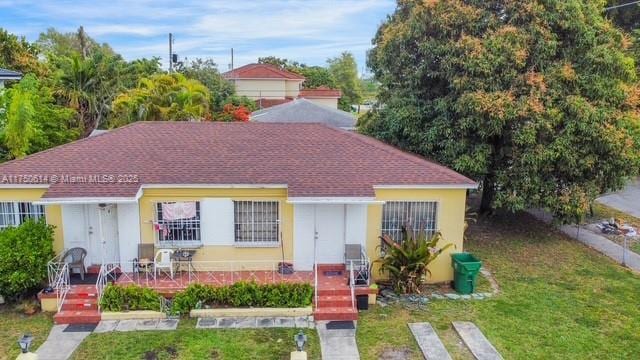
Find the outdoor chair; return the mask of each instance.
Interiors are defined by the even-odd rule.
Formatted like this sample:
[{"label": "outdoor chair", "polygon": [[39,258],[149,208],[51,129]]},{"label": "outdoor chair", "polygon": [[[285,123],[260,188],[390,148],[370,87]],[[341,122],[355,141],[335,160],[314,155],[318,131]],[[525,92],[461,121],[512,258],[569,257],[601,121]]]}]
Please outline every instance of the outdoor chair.
[{"label": "outdoor chair", "polygon": [[85,276],[86,270],[84,262],[87,252],[84,248],[77,247],[67,250],[63,256],[63,260],[67,265],[71,273],[74,269],[78,270],[82,280],[84,280]]},{"label": "outdoor chair", "polygon": [[134,259],[134,268],[137,273],[144,273],[148,274],[153,272],[154,258],[154,244],[138,244],[138,258]]},{"label": "outdoor chair", "polygon": [[154,276],[157,278],[158,271],[168,271],[172,280],[174,277],[174,263],[173,256],[174,250],[168,249],[161,249],[157,251],[157,252],[154,258]]},{"label": "outdoor chair", "polygon": [[345,264],[347,271],[351,271],[351,267],[353,267],[354,275],[354,281],[356,285],[365,285],[368,283],[369,275],[369,271],[368,267],[367,260],[363,252],[362,246],[359,244],[345,244]]}]

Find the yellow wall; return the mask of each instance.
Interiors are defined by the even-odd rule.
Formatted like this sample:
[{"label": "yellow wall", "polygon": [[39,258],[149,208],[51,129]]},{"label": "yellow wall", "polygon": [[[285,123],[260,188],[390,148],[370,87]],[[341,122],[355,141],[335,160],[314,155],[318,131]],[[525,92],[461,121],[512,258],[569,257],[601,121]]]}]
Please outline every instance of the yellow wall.
[{"label": "yellow wall", "polygon": [[[280,202],[280,223],[285,256],[285,260],[293,260],[293,205],[286,203],[287,194],[286,189],[204,189],[145,189],[140,201],[140,220],[141,238],[143,243],[154,243],[155,237],[152,222],[155,216],[154,203],[169,201],[193,201],[205,198],[230,198],[234,200],[275,200]],[[195,254],[194,261],[233,261],[242,260],[246,261],[259,260],[282,260],[282,251],[280,247],[254,248],[227,246],[219,246],[207,245],[198,249]]]},{"label": "yellow wall", "polygon": [[305,98],[308,100],[319,105],[327,106],[337,110],[338,107],[338,99],[336,98]]},{"label": "yellow wall", "polygon": [[[437,201],[437,218],[438,228],[444,237],[438,245],[442,246],[448,243],[453,243],[456,248],[451,248],[440,255],[429,267],[432,274],[429,279],[430,283],[449,281],[453,279],[453,271],[451,264],[450,253],[463,251],[464,216],[465,212],[466,190],[460,189],[376,189],[376,200],[393,201]],[[382,212],[382,205],[370,205],[368,210],[367,241],[367,253],[372,261],[379,257],[377,247],[380,243],[379,235],[381,234]],[[374,268],[373,277],[380,277],[378,270]]]},{"label": "yellow wall", "polygon": [[[42,197],[46,190],[45,188],[18,188],[14,189],[0,189],[0,201],[30,202],[38,200]],[[47,205],[45,208],[45,214],[47,223],[55,227],[54,236],[54,244],[53,242],[54,251],[57,253],[63,250],[64,245],[63,241],[62,226],[61,207],[58,205]]]}]

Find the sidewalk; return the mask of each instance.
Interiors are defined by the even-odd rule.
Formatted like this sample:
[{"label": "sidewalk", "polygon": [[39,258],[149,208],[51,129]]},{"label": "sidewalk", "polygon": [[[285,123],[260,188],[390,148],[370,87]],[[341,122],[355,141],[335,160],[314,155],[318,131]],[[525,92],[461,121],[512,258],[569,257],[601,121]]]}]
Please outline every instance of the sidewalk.
[{"label": "sidewalk", "polygon": [[[575,239],[603,254],[609,257],[621,265],[623,260],[623,247],[601,235],[592,232],[584,228],[573,225],[564,225],[559,227],[559,230],[570,237]],[[640,255],[639,255],[627,249],[625,261],[627,267],[637,272],[640,272]],[[551,216],[538,210],[530,210],[529,213],[540,220],[547,223],[551,223]]]},{"label": "sidewalk", "polygon": [[47,339],[36,351],[39,360],[65,360],[69,358],[75,350],[92,331],[66,332],[64,331],[68,325],[64,325],[54,325]]}]

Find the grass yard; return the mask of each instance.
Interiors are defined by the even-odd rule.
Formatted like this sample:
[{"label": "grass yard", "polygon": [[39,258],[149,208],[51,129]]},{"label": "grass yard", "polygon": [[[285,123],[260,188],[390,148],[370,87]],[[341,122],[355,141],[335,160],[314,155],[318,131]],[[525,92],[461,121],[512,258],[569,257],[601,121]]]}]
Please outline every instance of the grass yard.
[{"label": "grass yard", "polygon": [[[299,329],[233,329],[229,330],[195,329],[195,321],[190,319],[182,319],[177,331],[152,331],[116,332],[97,334],[91,334],[74,353],[73,359],[116,359],[120,360],[129,359],[281,359],[288,359],[291,351],[295,350],[294,335],[298,333]],[[305,331],[308,337],[307,349],[310,359],[320,359],[320,351],[318,338],[314,329]]]},{"label": "grass yard", "polygon": [[573,240],[568,239],[546,225],[525,214],[481,220],[470,228],[466,249],[478,255],[493,273],[501,287],[502,293],[495,298],[481,301],[435,301],[429,304],[426,311],[410,311],[398,306],[375,309],[361,315],[358,332],[358,344],[363,359],[378,359],[392,351],[412,359],[422,359],[420,352],[407,327],[406,322],[430,321],[453,357],[459,359],[471,359],[470,355],[450,325],[453,320],[469,320],[475,322],[506,359],[636,359],[640,351],[640,277],[616,265],[605,257]]},{"label": "grass yard", "polygon": [[14,359],[20,352],[17,341],[24,333],[31,333],[34,337],[34,342],[31,349],[37,349],[46,339],[53,323],[51,314],[41,313],[31,316],[27,316],[15,311],[11,308],[7,306],[0,306],[0,360],[5,360]]}]

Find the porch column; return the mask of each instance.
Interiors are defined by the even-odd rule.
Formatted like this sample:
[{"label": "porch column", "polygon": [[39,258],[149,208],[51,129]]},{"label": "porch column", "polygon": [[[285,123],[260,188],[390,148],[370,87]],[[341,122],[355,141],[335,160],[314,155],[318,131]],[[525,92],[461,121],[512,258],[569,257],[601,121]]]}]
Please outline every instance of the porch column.
[{"label": "porch column", "polygon": [[117,205],[118,229],[119,253],[120,262],[123,271],[128,272],[133,271],[132,260],[138,257],[138,245],[141,241],[140,228],[139,205],[138,203],[125,203]]}]

